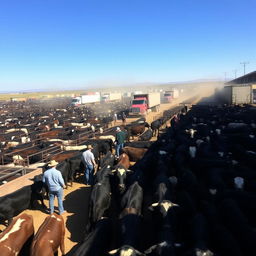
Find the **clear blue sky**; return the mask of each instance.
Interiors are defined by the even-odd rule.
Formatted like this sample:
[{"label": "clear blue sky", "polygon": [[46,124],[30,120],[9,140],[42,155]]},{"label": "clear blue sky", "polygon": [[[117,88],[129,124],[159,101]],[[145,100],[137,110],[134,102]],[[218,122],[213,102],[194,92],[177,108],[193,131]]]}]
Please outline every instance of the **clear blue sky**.
[{"label": "clear blue sky", "polygon": [[238,68],[237,75],[243,75],[243,68],[240,61],[249,61],[247,68],[248,72],[256,69],[256,35],[255,30],[256,20],[255,16],[256,4],[255,0],[147,0],[11,0],[0,0],[0,91],[43,88],[70,89],[85,86],[107,86],[113,84],[124,84],[146,82],[171,82],[207,78],[224,78],[224,72],[228,72],[227,77],[234,78],[233,70]]}]

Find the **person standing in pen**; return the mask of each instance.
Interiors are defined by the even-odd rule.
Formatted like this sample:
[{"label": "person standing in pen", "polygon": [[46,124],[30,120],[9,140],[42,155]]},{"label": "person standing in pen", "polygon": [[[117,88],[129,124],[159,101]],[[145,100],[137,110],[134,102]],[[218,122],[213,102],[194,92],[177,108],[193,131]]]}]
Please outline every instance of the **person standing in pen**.
[{"label": "person standing in pen", "polygon": [[124,112],[122,114],[122,120],[124,126],[126,123],[126,116]]},{"label": "person standing in pen", "polygon": [[49,203],[50,213],[51,215],[54,211],[54,200],[55,196],[56,196],[58,200],[58,204],[59,214],[63,214],[65,211],[63,205],[63,188],[65,188],[65,184],[62,175],[60,171],[56,169],[57,164],[59,163],[54,160],[52,160],[47,166],[51,168],[47,170],[46,170],[43,175],[43,182],[48,186],[49,192]]},{"label": "person standing in pen", "polygon": [[119,158],[120,152],[124,146],[124,144],[126,137],[126,133],[119,128],[121,127],[117,127],[116,132],[115,140],[116,146],[116,157]]},{"label": "person standing in pen", "polygon": [[89,145],[88,144],[87,149],[82,155],[82,160],[85,166],[85,184],[88,185],[93,185],[93,169],[95,173],[96,171],[96,164],[94,154],[92,153],[92,149],[93,149],[91,145]]},{"label": "person standing in pen", "polygon": [[113,117],[114,125],[116,124],[117,120],[117,114],[115,112]]}]

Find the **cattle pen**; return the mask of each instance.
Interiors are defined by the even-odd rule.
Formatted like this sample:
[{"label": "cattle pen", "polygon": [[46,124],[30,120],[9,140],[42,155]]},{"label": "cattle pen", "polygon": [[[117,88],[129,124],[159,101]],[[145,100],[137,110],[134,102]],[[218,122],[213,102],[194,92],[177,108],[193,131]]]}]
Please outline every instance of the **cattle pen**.
[{"label": "cattle pen", "polygon": [[[87,217],[88,215],[89,204],[89,200],[91,189],[85,186],[79,182],[74,182],[73,187],[69,187],[65,191],[65,195],[64,206],[67,212],[64,217],[66,224],[66,230],[67,230],[65,238],[66,249],[67,255],[73,255],[80,242],[82,241],[85,235],[85,228],[88,221]],[[47,215],[44,209],[39,206],[38,210],[26,210],[25,212],[32,215],[34,218],[35,229],[37,230],[43,220]],[[88,139],[88,132],[83,133],[79,134],[78,140],[73,140],[74,145],[82,144],[84,139]],[[154,120],[158,119],[161,115],[159,113],[155,113],[151,112],[153,113],[149,113],[146,119],[147,121]],[[160,110],[162,113],[172,107],[177,103],[168,105],[161,106]],[[190,106],[191,105],[197,102],[200,99],[198,98],[190,102]],[[135,120],[127,118],[127,122],[132,122]],[[122,125],[122,122],[117,122],[116,125]],[[28,176],[25,174],[24,178]],[[8,184],[2,185],[7,186]],[[111,127],[108,129],[111,130]],[[108,131],[107,129],[104,131]],[[44,160],[45,158],[41,158]],[[36,172],[38,173],[38,169]],[[22,177],[18,178],[21,179]]]}]

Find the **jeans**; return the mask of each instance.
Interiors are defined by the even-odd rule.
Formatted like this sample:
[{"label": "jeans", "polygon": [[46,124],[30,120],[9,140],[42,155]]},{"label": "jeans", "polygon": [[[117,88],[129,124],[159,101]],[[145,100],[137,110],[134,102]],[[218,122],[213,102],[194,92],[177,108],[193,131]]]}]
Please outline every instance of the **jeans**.
[{"label": "jeans", "polygon": [[57,191],[49,191],[49,203],[50,213],[52,214],[54,211],[54,200],[55,196],[57,196],[58,202],[59,215],[60,213],[61,215],[64,211],[63,204],[63,188],[61,188]]},{"label": "jeans", "polygon": [[116,147],[116,156],[119,157],[121,149],[124,147],[124,143],[120,143],[122,144],[117,144]]},{"label": "jeans", "polygon": [[85,184],[86,184],[92,185],[93,181],[92,183],[92,175],[93,169],[93,165],[88,165],[87,163],[85,171]]}]

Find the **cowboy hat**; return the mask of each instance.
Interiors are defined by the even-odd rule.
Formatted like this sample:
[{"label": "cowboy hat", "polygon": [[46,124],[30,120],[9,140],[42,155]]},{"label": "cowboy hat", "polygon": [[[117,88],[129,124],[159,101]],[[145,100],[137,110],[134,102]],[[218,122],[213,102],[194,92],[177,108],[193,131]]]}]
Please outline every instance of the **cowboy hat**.
[{"label": "cowboy hat", "polygon": [[48,164],[48,166],[52,167],[57,165],[59,163],[57,161],[53,160],[51,160]]},{"label": "cowboy hat", "polygon": [[117,127],[116,131],[121,131],[120,127]]},{"label": "cowboy hat", "polygon": [[93,149],[92,145],[88,145],[87,148],[88,149]]}]

